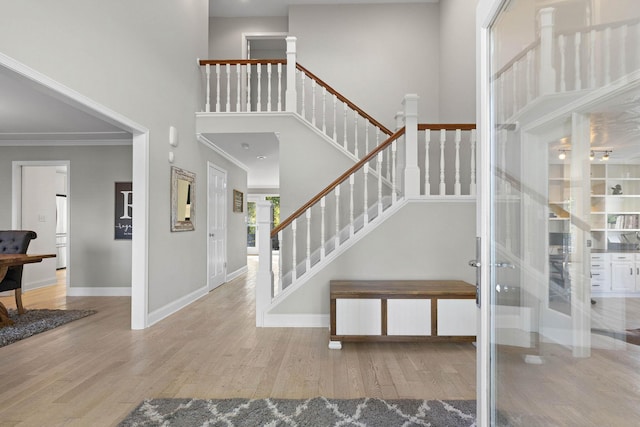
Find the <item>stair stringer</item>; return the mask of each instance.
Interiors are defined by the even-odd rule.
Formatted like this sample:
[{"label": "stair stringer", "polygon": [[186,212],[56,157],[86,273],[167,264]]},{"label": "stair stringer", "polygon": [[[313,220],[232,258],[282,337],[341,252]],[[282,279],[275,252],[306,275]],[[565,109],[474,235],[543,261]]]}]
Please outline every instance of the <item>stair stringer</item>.
[{"label": "stair stringer", "polygon": [[291,294],[302,287],[317,274],[332,262],[367,235],[376,229],[390,218],[407,204],[407,200],[403,198],[392,205],[365,226],[359,229],[356,233],[343,243],[340,244],[337,249],[332,250],[323,260],[313,266],[311,270],[298,280],[280,292],[272,301],[269,307],[266,308],[264,316],[264,327],[329,327],[329,316],[322,314],[290,315],[270,313],[271,311],[284,301]]}]

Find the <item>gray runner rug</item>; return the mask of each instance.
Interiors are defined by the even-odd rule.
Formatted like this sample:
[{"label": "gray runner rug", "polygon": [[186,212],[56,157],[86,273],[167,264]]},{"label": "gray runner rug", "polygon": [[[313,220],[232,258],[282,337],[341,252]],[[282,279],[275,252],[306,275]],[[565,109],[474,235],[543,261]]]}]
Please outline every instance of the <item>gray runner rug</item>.
[{"label": "gray runner rug", "polygon": [[419,426],[446,427],[475,426],[476,400],[383,400],[375,398],[368,398],[345,400],[318,397],[305,400],[271,399],[152,399],[144,401],[118,425],[122,427],[147,426],[207,426],[244,427],[267,426],[272,427],[333,426],[402,427]]},{"label": "gray runner rug", "polygon": [[13,325],[0,328],[0,347],[2,347],[20,340],[57,327],[67,323],[96,313],[96,310],[60,310],[34,309],[26,310],[25,314],[19,316],[16,310],[8,309],[9,316],[15,323]]}]

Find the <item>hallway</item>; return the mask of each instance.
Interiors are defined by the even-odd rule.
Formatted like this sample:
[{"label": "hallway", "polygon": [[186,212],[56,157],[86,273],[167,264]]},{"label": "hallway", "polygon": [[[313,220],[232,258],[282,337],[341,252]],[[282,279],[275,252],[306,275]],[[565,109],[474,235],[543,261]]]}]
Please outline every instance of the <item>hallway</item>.
[{"label": "hallway", "polygon": [[[146,330],[130,331],[130,299],[125,297],[58,297],[56,287],[24,294],[25,308],[87,308],[99,310],[97,314],[0,349],[0,359],[10,362],[0,365],[0,410],[3,425],[37,426],[42,425],[114,425],[145,398],[193,397],[206,398],[237,397],[266,397],[299,398],[322,396],[340,398],[360,397],[442,399],[475,399],[475,347],[471,344],[436,344],[374,343],[348,344],[340,351],[328,350],[328,328],[303,329],[255,328],[254,299],[254,283],[257,266],[256,257],[249,257],[249,273],[223,285],[192,305]],[[1,299],[10,308],[16,306],[12,296]]]}]

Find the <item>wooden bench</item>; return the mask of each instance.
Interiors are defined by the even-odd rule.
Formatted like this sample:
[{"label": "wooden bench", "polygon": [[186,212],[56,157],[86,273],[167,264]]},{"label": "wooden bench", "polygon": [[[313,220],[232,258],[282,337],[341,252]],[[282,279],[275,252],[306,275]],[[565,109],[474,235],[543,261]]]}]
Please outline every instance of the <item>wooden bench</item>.
[{"label": "wooden bench", "polygon": [[453,280],[424,280],[378,281],[372,280],[356,281],[334,280],[330,282],[330,349],[340,349],[342,341],[360,342],[389,341],[412,342],[418,341],[431,342],[453,341],[458,342],[472,342],[476,340],[476,312],[475,305],[476,291],[475,286],[463,281]]}]

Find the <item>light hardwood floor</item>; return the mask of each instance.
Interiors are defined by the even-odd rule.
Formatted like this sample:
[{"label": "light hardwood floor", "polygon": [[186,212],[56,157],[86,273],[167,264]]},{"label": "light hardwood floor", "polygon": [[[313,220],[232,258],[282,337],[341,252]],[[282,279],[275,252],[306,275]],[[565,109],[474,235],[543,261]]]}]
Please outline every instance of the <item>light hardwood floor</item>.
[{"label": "light hardwood floor", "polygon": [[[187,308],[143,331],[130,331],[130,298],[65,297],[64,285],[25,293],[25,308],[90,308],[98,310],[97,314],[7,346],[0,349],[0,426],[114,426],[145,398],[192,397],[198,398],[251,397],[303,398],[321,396],[340,398],[364,397],[442,399],[476,399],[475,347],[469,343],[385,343],[345,344],[340,352],[327,349],[329,329],[319,328],[297,329],[255,328],[254,299],[255,259],[249,258],[250,273],[220,287]],[[15,307],[14,297],[2,297],[2,301],[10,308]]]}]

